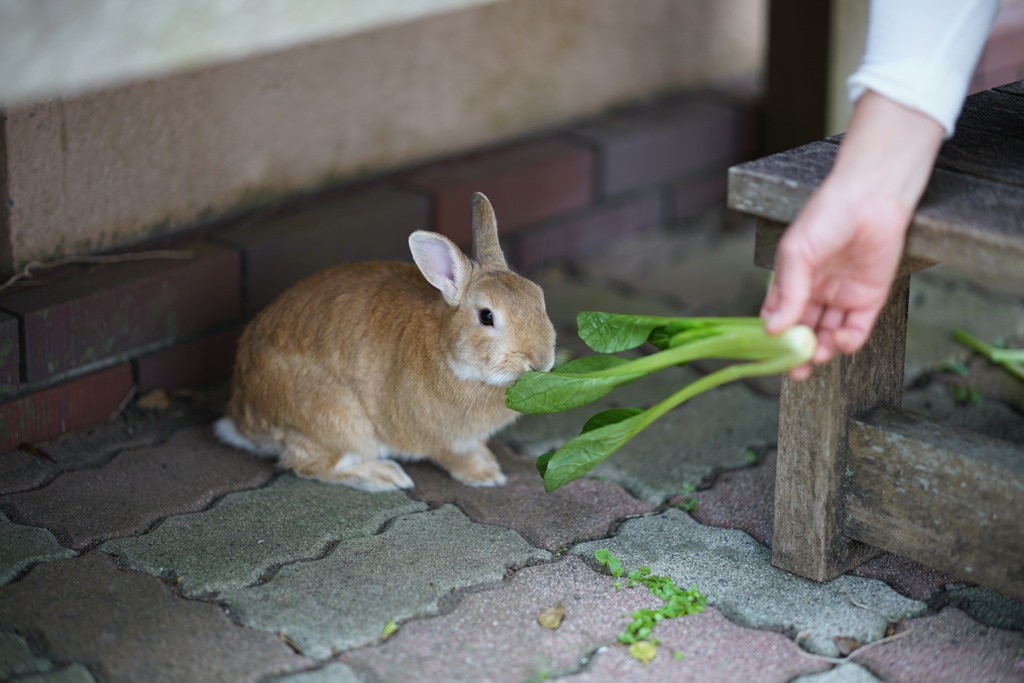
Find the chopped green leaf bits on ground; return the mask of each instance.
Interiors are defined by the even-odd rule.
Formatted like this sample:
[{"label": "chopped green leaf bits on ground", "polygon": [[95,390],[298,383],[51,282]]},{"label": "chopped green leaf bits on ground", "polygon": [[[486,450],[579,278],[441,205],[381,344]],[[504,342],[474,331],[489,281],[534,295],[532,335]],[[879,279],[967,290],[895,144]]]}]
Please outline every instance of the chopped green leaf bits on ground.
[{"label": "chopped green leaf bits on ground", "polygon": [[[657,639],[651,637],[655,626],[663,620],[704,612],[707,598],[692,585],[687,591],[677,587],[671,578],[653,575],[649,567],[641,567],[637,570],[631,571],[627,574],[629,588],[644,585],[651,593],[665,602],[664,606],[658,609],[640,609],[630,615],[632,620],[617,638],[621,643],[630,645],[630,653],[645,663],[653,658],[656,652]],[[603,573],[605,567],[615,565],[622,574],[621,562],[606,547],[595,551],[594,556],[601,564]],[[643,657],[637,656],[633,649],[641,643],[646,643],[635,651],[643,653]],[[621,582],[615,582],[616,588],[621,588]]]},{"label": "chopped green leaf bits on ground", "polygon": [[615,389],[659,370],[706,357],[743,361],[703,376],[649,409],[613,409],[597,414],[586,423],[579,435],[554,452],[543,455],[536,462],[548,493],[585,475],[659,417],[692,397],[727,382],[748,377],[781,373],[808,363],[813,356],[817,341],[812,329],[799,324],[776,336],[768,335],[760,318],[676,318],[583,312],[577,318],[579,334],[591,349],[603,354],[630,350],[648,342],[661,351],[632,360],[606,355],[590,356],[573,360],[548,372],[527,372],[506,391],[506,403],[512,410],[533,414],[561,412],[593,402]]}]

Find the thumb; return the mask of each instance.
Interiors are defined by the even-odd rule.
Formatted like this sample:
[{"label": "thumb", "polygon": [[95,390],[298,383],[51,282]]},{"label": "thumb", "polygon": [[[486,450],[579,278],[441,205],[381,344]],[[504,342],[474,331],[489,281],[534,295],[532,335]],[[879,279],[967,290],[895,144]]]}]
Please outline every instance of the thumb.
[{"label": "thumb", "polygon": [[810,268],[798,257],[787,256],[780,244],[777,255],[773,280],[761,311],[761,317],[766,320],[765,329],[770,334],[777,334],[799,322],[803,316],[810,298],[810,287],[811,277]]}]

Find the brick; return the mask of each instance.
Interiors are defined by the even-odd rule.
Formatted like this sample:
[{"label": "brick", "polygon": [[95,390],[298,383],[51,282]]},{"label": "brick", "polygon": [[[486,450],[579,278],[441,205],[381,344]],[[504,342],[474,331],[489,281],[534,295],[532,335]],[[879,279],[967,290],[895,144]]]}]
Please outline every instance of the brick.
[{"label": "brick", "polygon": [[184,336],[237,319],[240,314],[240,257],[235,250],[198,241],[180,248],[193,251],[196,258],[185,260],[158,259],[120,263],[93,269],[75,269],[43,286],[17,291],[0,298],[0,309],[17,315],[23,321],[24,382],[40,382],[84,366],[126,356],[139,348]]},{"label": "brick", "polygon": [[0,312],[0,397],[11,395],[18,390],[20,370],[20,349],[17,319],[7,314]]},{"label": "brick", "polygon": [[728,181],[728,172],[723,169],[709,176],[678,183],[670,187],[669,192],[672,215],[671,220],[674,225],[713,207],[724,207],[727,195]]},{"label": "brick", "polygon": [[158,520],[173,515],[199,511],[208,507],[212,501],[228,492],[263,485],[274,474],[274,465],[270,460],[257,458],[216,442],[209,424],[181,430],[165,444],[122,452],[102,467],[62,474],[44,488],[4,496],[5,509],[15,523],[49,528],[64,545],[77,550],[105,540],[143,533]]},{"label": "brick", "polygon": [[658,194],[649,193],[644,196],[636,197],[553,222],[524,234],[517,240],[514,251],[514,260],[517,267],[525,271],[534,270],[546,264],[573,259],[597,249],[615,238],[645,229],[658,226],[662,221],[662,203]]},{"label": "brick", "polygon": [[180,388],[205,386],[226,378],[231,374],[238,340],[244,328],[240,323],[223,331],[138,358],[134,362],[139,393],[143,394],[153,389],[161,388],[169,391]]},{"label": "brick", "polygon": [[131,365],[124,363],[17,399],[0,405],[0,454],[9,451],[23,442],[34,442],[50,438],[106,418],[117,409],[132,387]]},{"label": "brick", "polygon": [[377,187],[339,197],[330,197],[255,223],[244,223],[217,233],[211,238],[219,243],[235,247],[242,251],[246,278],[245,309],[248,315],[254,314],[290,285],[325,268],[347,262],[373,260],[409,260],[408,235],[417,229],[429,229],[430,213],[429,200],[424,196],[390,187]]},{"label": "brick", "polygon": [[412,186],[429,191],[434,199],[434,228],[462,246],[468,246],[471,241],[471,228],[469,200],[473,192],[480,191],[487,195],[494,207],[501,236],[506,237],[532,224],[588,205],[592,197],[593,154],[589,149],[566,140],[551,137],[489,151],[461,159],[439,163],[410,174],[407,179]]},{"label": "brick", "polygon": [[741,159],[744,140],[743,119],[737,107],[723,103],[717,98],[689,100],[621,116],[576,129],[574,135],[598,149],[601,156],[600,173],[597,180],[598,191],[605,196],[660,184],[681,176],[725,168]]}]

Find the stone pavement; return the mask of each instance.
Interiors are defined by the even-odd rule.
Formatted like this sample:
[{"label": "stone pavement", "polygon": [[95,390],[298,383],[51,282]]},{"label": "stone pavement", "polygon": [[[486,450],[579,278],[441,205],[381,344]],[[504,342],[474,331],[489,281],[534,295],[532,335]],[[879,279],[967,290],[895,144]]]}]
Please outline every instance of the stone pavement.
[{"label": "stone pavement", "polygon": [[[561,415],[525,417],[501,434],[494,444],[509,480],[503,488],[467,488],[428,464],[406,467],[417,486],[407,493],[369,494],[299,478],[214,442],[208,425],[224,404],[225,387],[175,394],[160,408],[131,405],[113,420],[28,453],[0,454],[0,681],[429,681],[795,681],[809,683],[1024,681],[1024,603],[887,553],[829,584],[817,584],[771,567],[770,554],[778,379],[730,385],[696,398],[651,427],[587,478],[545,495],[532,458],[574,435],[589,415],[604,407],[650,404],[712,365],[696,364],[639,382],[585,408]],[[755,312],[767,277],[749,263],[753,237],[742,225],[723,231],[721,215],[711,214],[680,232],[651,232],[539,275],[564,348],[581,354],[572,319],[582,308],[643,313],[742,315]],[[915,277],[909,345],[907,407],[1024,444],[1024,388],[978,358],[944,372],[967,354],[948,339],[950,327],[966,326],[982,338],[1024,337],[1024,291],[935,269]],[[709,596],[706,612],[661,622],[653,632],[660,643],[655,658],[644,665],[616,641],[634,611],[664,604],[644,587],[618,587],[593,558],[598,548],[609,548],[628,571],[644,566]],[[565,615],[558,629],[543,628],[536,619],[544,609],[559,606]]]}]

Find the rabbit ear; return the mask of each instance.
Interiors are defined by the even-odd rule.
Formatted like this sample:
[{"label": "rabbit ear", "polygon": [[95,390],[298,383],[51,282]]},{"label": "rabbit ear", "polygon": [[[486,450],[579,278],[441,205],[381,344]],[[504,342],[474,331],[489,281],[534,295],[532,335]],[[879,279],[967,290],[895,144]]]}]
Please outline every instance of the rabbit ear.
[{"label": "rabbit ear", "polygon": [[440,290],[446,302],[454,306],[460,304],[471,270],[471,265],[466,257],[456,245],[447,238],[439,234],[420,230],[410,234],[409,243],[413,258],[420,271],[430,284]]},{"label": "rabbit ear", "polygon": [[470,201],[471,207],[473,234],[473,247],[474,259],[479,263],[496,265],[502,268],[508,268],[499,243],[496,220],[492,205],[484,194],[478,192],[473,194]]}]

